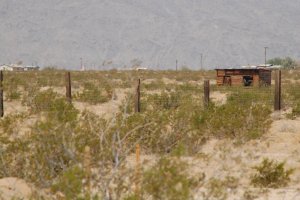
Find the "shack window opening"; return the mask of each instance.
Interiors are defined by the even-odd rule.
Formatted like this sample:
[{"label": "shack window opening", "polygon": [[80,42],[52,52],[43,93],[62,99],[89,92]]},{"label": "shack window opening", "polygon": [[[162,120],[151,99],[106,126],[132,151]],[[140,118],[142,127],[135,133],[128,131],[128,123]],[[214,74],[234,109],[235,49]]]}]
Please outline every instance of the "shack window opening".
[{"label": "shack window opening", "polygon": [[243,80],[244,86],[251,86],[253,82],[253,77],[251,76],[243,76]]}]

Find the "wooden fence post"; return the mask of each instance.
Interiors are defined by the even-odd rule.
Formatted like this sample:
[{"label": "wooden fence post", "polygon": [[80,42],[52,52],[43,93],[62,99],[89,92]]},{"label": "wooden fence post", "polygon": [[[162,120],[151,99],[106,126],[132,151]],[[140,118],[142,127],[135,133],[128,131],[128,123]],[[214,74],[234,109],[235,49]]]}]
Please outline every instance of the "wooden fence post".
[{"label": "wooden fence post", "polygon": [[4,104],[3,97],[4,99],[3,94],[3,71],[0,71],[0,117],[3,117],[4,115]]},{"label": "wooden fence post", "polygon": [[279,71],[275,71],[275,93],[274,106],[274,110],[277,111],[281,110],[281,70],[277,70]]},{"label": "wooden fence post", "polygon": [[208,107],[209,106],[210,96],[210,84],[209,80],[205,80],[204,83],[204,107]]},{"label": "wooden fence post", "polygon": [[72,101],[71,85],[71,76],[70,72],[66,72],[65,76],[66,82],[66,95],[67,101],[71,103]]},{"label": "wooden fence post", "polygon": [[136,90],[135,105],[135,112],[137,113],[141,112],[140,97],[140,89],[141,81],[142,80],[138,79],[138,82]]}]

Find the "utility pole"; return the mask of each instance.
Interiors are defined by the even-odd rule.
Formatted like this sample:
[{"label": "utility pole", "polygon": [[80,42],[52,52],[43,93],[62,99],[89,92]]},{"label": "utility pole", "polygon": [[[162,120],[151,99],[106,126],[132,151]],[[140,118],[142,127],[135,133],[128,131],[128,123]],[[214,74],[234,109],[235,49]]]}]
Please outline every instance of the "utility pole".
[{"label": "utility pole", "polygon": [[176,60],[176,72],[178,69],[178,60]]},{"label": "utility pole", "polygon": [[264,47],[265,49],[265,66],[266,68],[267,60],[267,51],[268,47]]}]

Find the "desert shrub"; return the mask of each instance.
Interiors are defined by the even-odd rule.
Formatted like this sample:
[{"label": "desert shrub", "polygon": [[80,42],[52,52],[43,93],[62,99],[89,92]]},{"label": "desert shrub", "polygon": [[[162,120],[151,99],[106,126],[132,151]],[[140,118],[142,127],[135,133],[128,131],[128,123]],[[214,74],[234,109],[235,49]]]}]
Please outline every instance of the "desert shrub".
[{"label": "desert shrub", "polygon": [[283,162],[277,162],[273,160],[265,159],[264,159],[260,165],[254,167],[255,171],[256,169],[256,174],[254,174],[251,178],[251,184],[255,186],[261,187],[276,188],[287,186],[290,180],[290,176],[293,172],[294,170],[292,169],[286,170],[284,165],[286,164]]},{"label": "desert shrub", "polygon": [[65,86],[65,71],[61,70],[45,70],[37,72],[38,73],[33,72],[31,73],[35,73],[35,78],[34,80],[39,87],[44,87],[48,86],[53,87],[60,87]]},{"label": "desert shrub", "polygon": [[14,127],[15,116],[13,115],[10,115],[6,116],[4,118],[0,119],[0,126],[2,129],[4,133],[12,133],[12,131]]},{"label": "desert shrub", "polygon": [[109,84],[105,84],[103,88],[98,87],[94,84],[89,82],[85,83],[84,82],[84,87],[83,91],[76,94],[75,94],[74,98],[80,101],[85,102],[92,103],[90,104],[104,103],[110,100],[111,100],[113,92],[111,87]]},{"label": "desert shrub", "polygon": [[22,86],[26,85],[26,80],[27,76],[24,76],[24,73],[16,72],[4,72],[3,85],[5,90],[8,91],[10,89],[16,89],[20,86]]},{"label": "desert shrub", "polygon": [[19,100],[21,97],[20,87],[25,85],[21,77],[17,76],[12,76],[12,74],[6,74],[5,72],[4,76],[3,89],[6,101]]},{"label": "desert shrub", "polygon": [[150,102],[154,105],[154,109],[174,109],[178,108],[181,102],[180,96],[181,95],[175,92],[174,92],[166,93],[168,92],[164,92],[160,94],[149,95],[147,100],[146,101],[146,102]]},{"label": "desert shrub", "polygon": [[73,147],[74,141],[72,133],[76,123],[78,112],[74,107],[63,99],[56,96],[53,92],[49,90],[37,94],[33,99],[34,104],[31,104],[33,112],[38,114],[43,111],[40,116],[41,118],[32,126],[31,133],[28,137],[17,139],[6,144],[0,167],[5,173],[1,174],[1,176],[13,176],[23,178],[40,186],[49,186],[56,177],[59,176],[62,171],[72,165],[76,159],[76,151]]},{"label": "desert shrub", "polygon": [[162,89],[166,87],[166,85],[161,79],[157,80],[158,79],[154,80],[150,83],[146,84],[142,82],[142,85],[144,89],[150,91],[148,90],[153,90]]},{"label": "desert shrub", "polygon": [[223,200],[227,199],[228,195],[227,193],[228,189],[236,189],[238,186],[238,179],[234,177],[230,176],[226,176],[225,179],[221,179],[211,178],[208,183],[206,187],[207,188],[207,192],[204,195],[205,199],[210,199]]},{"label": "desert shrub", "polygon": [[[21,177],[43,187],[51,185],[55,179],[55,178],[59,177],[62,172],[76,163],[77,157],[76,150],[73,146],[74,144],[72,135],[70,135],[71,129],[70,127],[62,126],[58,124],[56,126],[44,123],[36,125],[38,126],[33,130],[34,134],[22,142],[28,148],[28,152],[23,152],[23,154],[24,160],[20,160],[20,162],[16,164],[23,168],[22,171],[26,171],[28,174],[21,175]],[[21,174],[17,174],[19,178]],[[22,151],[17,154],[20,155]],[[29,165],[28,167],[26,163]]]},{"label": "desert shrub", "polygon": [[[90,163],[92,168],[97,169],[97,177],[93,177],[97,182],[100,191],[105,195],[110,183],[117,186],[111,190],[113,195],[118,196],[113,199],[118,199],[130,186],[123,178],[128,176],[127,171],[121,170],[121,165],[124,159],[128,154],[131,147],[127,146],[126,138],[122,135],[118,134],[119,130],[115,125],[89,112],[85,111],[79,116],[75,118],[66,116],[61,120],[55,115],[43,115],[43,118],[38,120],[32,127],[31,134],[23,138],[12,141],[8,141],[4,138],[0,140],[0,150],[2,156],[0,160],[0,178],[13,176],[21,178],[36,185],[38,187],[50,187],[54,188],[53,192],[60,191],[69,199],[73,199],[72,192],[76,195],[76,191],[79,191],[81,182],[76,182],[75,178],[82,175],[76,166],[84,166],[84,161],[83,154],[86,146],[90,147]],[[81,198],[84,193],[80,193],[78,199]],[[111,171],[112,167],[116,170]]]},{"label": "desert shrub", "polygon": [[5,136],[6,135],[10,136],[15,132],[16,124],[18,123],[22,123],[22,119],[23,121],[24,119],[29,116],[25,114],[8,114],[10,115],[5,115],[4,117],[0,119],[0,126]]},{"label": "desert shrub", "polygon": [[188,178],[186,170],[187,167],[185,163],[177,159],[161,158],[155,166],[148,170],[144,172],[143,177],[143,182],[142,186],[144,195],[148,195],[155,199],[171,199],[173,200],[192,199],[191,191],[195,185],[195,181],[191,178]]},{"label": "desert shrub", "polygon": [[126,200],[138,200],[141,198],[139,196],[135,194],[132,194],[127,196],[123,199]]},{"label": "desert shrub", "polygon": [[[262,102],[253,103],[252,100],[243,96],[236,97],[233,93],[228,99],[226,104],[220,106],[216,106],[212,103],[209,108],[203,110],[194,115],[193,123],[195,127],[203,131],[206,135],[210,136],[235,138],[241,141],[246,141],[250,139],[255,139],[261,136],[265,132],[268,127],[270,123],[270,117],[271,111],[270,106],[266,105]],[[245,94],[246,96],[249,94]]]},{"label": "desert shrub", "polygon": [[300,116],[300,102],[297,102],[294,106],[292,110],[291,116],[293,117],[291,118],[295,118],[296,116]]},{"label": "desert shrub", "polygon": [[35,95],[32,96],[24,102],[24,104],[30,107],[32,113],[36,113],[35,114],[43,112],[45,114],[50,118],[56,119],[60,122],[64,122],[73,121],[76,119],[79,112],[75,109],[73,105],[66,101],[65,98],[60,97],[57,93],[53,92],[51,89],[47,89],[49,90],[39,92],[35,92]]},{"label": "desert shrub", "polygon": [[300,100],[299,102],[300,96],[300,92],[298,92],[299,84],[290,84],[287,86],[286,84],[283,88],[283,97],[284,103],[291,107],[292,108],[292,112],[286,116],[289,118],[294,119],[299,116],[300,116]]},{"label": "desert shrub", "polygon": [[182,144],[186,148],[188,153],[196,152],[199,147],[207,138],[212,136],[220,138],[225,137],[235,139],[239,142],[245,142],[249,140],[258,138],[265,133],[269,127],[270,123],[271,106],[268,101],[270,97],[264,93],[264,89],[258,90],[245,91],[238,96],[239,91],[233,92],[229,97],[226,104],[218,106],[211,103],[209,108],[202,107],[202,100],[201,96],[197,97],[192,96],[193,91],[188,90],[184,92],[178,89],[176,92],[165,92],[161,94],[147,95],[142,101],[142,113],[130,115],[124,121],[121,131],[131,130],[135,127],[142,126],[148,123],[152,124],[148,127],[144,127],[132,133],[127,142],[134,144],[141,135],[140,131],[143,131],[143,146],[148,150],[152,152],[168,152]]},{"label": "desert shrub", "polygon": [[11,92],[7,92],[6,95],[6,100],[19,100],[21,96],[21,93],[17,91],[9,91]]},{"label": "desert shrub", "polygon": [[[134,112],[135,104],[135,100],[134,102],[135,95],[134,95],[131,93],[127,93],[124,100],[123,100],[121,105],[119,107],[120,113],[121,113],[125,116],[131,114],[135,113]],[[142,110],[144,110],[143,108]]]},{"label": "desert shrub", "polygon": [[57,98],[58,97],[57,93],[53,92],[53,90],[49,89],[45,91],[31,91],[35,93],[33,93],[29,94],[28,99],[27,98],[24,102],[25,105],[30,107],[32,112],[35,113],[41,112],[44,111],[49,111],[53,105],[53,100]]},{"label": "desert shrub", "polygon": [[59,178],[57,182],[51,186],[51,188],[54,193],[60,191],[58,192],[62,192],[64,195],[66,200],[80,199],[85,200],[83,199],[88,199],[88,194],[84,194],[84,187],[83,180],[85,177],[85,173],[80,167],[76,166],[75,166],[63,172],[63,173]]},{"label": "desert shrub", "polygon": [[273,94],[274,88],[272,87],[250,87],[238,86],[226,87],[212,86],[212,90],[230,94],[227,99],[229,101],[235,103],[239,105],[245,104],[246,105],[260,103],[260,104],[264,104],[269,107],[273,106],[273,99],[274,101]]},{"label": "desert shrub", "polygon": [[[112,164],[114,160],[113,161],[112,143],[113,143],[112,139],[114,132],[114,130],[111,124],[105,120],[90,112],[84,111],[81,115],[74,128],[73,142],[76,148],[76,151],[80,154],[84,152],[84,148],[88,145],[91,149],[92,163],[95,163],[100,160],[105,162],[108,165]],[[104,162],[101,164],[104,166]]]},{"label": "desert shrub", "polygon": [[202,108],[197,104],[187,103],[185,104],[181,104],[177,109],[165,109],[145,110],[141,113],[137,113],[124,115],[124,112],[117,117],[117,124],[115,128],[120,134],[120,136],[126,137],[125,143],[127,146],[131,146],[138,142],[143,146],[146,152],[158,153],[169,152],[181,145],[187,148],[188,153],[197,151],[199,144],[203,137],[203,134],[197,128],[192,125],[191,121],[196,111]]},{"label": "desert shrub", "polygon": [[13,141],[9,140],[1,140],[0,143],[1,158],[0,163],[0,176],[1,178],[6,177],[24,177],[29,171],[27,172],[23,170],[25,165],[29,165],[26,162],[26,157],[25,153],[29,152],[30,149],[28,147],[28,142],[27,142],[23,140],[17,139]]}]

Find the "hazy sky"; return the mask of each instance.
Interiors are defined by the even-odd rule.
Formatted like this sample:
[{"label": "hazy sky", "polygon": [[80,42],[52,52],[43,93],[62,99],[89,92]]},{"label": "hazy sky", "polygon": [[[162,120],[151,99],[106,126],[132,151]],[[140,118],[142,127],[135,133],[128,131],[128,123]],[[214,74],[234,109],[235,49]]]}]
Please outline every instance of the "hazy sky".
[{"label": "hazy sky", "polygon": [[131,66],[134,60],[140,60],[144,66],[152,68],[174,68],[177,58],[180,66],[184,65],[196,69],[200,69],[200,55],[203,54],[204,67],[231,66],[264,63],[264,47],[268,46],[268,58],[279,56],[289,56],[300,59],[300,1],[296,0],[176,0],[27,0],[0,0],[0,64],[22,61],[26,64],[38,63],[41,67],[51,65],[79,69],[81,57],[87,67],[99,69],[111,67]]}]

